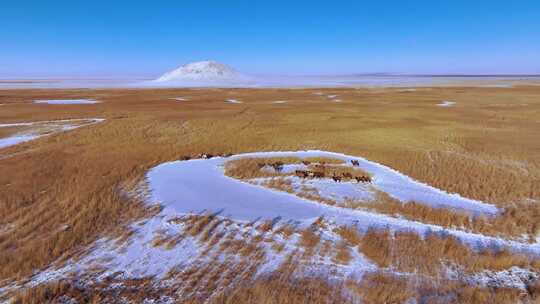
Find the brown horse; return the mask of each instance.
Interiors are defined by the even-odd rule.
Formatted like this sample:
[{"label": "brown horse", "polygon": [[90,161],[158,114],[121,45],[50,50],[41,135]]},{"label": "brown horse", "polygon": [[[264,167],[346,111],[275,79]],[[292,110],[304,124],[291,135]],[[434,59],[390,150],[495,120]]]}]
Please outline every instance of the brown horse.
[{"label": "brown horse", "polygon": [[189,156],[184,156],[180,159],[184,161],[186,160],[190,160],[192,158]]},{"label": "brown horse", "polygon": [[198,155],[198,158],[207,159],[209,159],[213,157],[213,155],[212,154],[202,153]]},{"label": "brown horse", "polygon": [[308,172],[303,170],[296,170],[295,173],[296,176],[302,178],[307,178],[308,176]]},{"label": "brown horse", "polygon": [[309,161],[304,160],[303,159],[302,164],[307,166],[311,164],[311,162]]},{"label": "brown horse", "polygon": [[313,173],[313,177],[316,178],[323,178],[325,177],[325,173],[324,172],[320,172],[316,171],[314,172]]},{"label": "brown horse", "polygon": [[353,177],[351,173],[347,172],[346,172],[342,174],[342,177],[345,179],[352,179]]},{"label": "brown horse", "polygon": [[363,182],[367,183],[371,182],[371,178],[369,176],[365,176],[363,175],[361,176],[356,176],[355,179],[356,179],[358,183]]},{"label": "brown horse", "polygon": [[282,171],[283,167],[284,164],[281,162],[276,162],[272,164],[272,168],[273,167],[275,171],[279,172]]},{"label": "brown horse", "polygon": [[323,171],[325,170],[325,166],[322,164],[316,164],[315,167],[316,170]]}]

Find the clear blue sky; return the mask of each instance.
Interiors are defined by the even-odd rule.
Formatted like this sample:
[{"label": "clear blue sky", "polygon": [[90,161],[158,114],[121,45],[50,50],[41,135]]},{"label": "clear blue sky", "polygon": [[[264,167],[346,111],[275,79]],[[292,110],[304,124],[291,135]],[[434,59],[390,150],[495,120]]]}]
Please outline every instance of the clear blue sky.
[{"label": "clear blue sky", "polygon": [[264,74],[321,74],[387,72],[410,73],[540,73],[540,0],[490,1],[479,0],[379,1],[313,1],[157,0],[153,1],[93,0],[82,1],[40,0],[3,0],[0,6],[0,77],[17,76],[155,76],[184,63],[200,60],[212,59],[229,64],[244,72]]}]

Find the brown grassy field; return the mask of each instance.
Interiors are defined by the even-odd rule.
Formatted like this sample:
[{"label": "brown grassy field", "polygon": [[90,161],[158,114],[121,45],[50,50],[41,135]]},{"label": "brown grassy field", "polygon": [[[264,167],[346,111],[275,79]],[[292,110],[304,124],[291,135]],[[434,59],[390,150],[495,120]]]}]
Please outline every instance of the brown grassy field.
[{"label": "brown grassy field", "polygon": [[[264,255],[259,246],[264,241],[262,237],[235,239],[233,235],[242,232],[233,230],[224,234],[214,227],[229,224],[211,215],[187,215],[174,221],[193,228],[176,237],[192,236],[214,248],[232,255],[238,255],[247,258],[240,263],[214,262],[196,264],[188,268],[173,269],[167,275],[168,282],[162,286],[154,284],[152,278],[123,279],[114,275],[96,283],[78,284],[84,277],[67,278],[60,281],[49,282],[19,293],[16,298],[16,303],[38,303],[58,301],[64,294],[79,301],[92,303],[109,302],[116,303],[121,298],[137,303],[149,298],[157,301],[162,297],[177,297],[178,293],[183,296],[182,302],[199,303],[356,303],[355,298],[359,298],[369,303],[388,301],[392,303],[403,303],[412,298],[419,300],[438,295],[453,295],[462,300],[455,303],[482,303],[487,299],[501,303],[515,303],[517,297],[532,301],[539,296],[537,282],[533,281],[528,284],[529,294],[525,294],[514,288],[485,288],[472,285],[460,277],[450,281],[442,275],[447,265],[464,268],[462,275],[483,270],[503,270],[511,266],[532,267],[538,269],[539,265],[527,257],[507,252],[474,252],[453,238],[433,235],[423,240],[413,233],[390,233],[382,231],[370,231],[360,235],[357,230],[346,226],[338,227],[333,231],[342,237],[342,241],[332,245],[321,235],[329,233],[327,225],[321,217],[309,228],[297,229],[288,225],[276,227],[266,220],[256,227],[259,234],[268,236],[285,233],[298,236],[298,245],[301,250],[294,250],[288,257],[289,261],[281,265],[280,269],[263,277],[252,279],[253,274]],[[379,271],[366,274],[361,280],[350,278],[342,282],[328,282],[322,277],[300,277],[301,265],[315,256],[333,255],[335,264],[349,265],[352,250],[359,250],[382,267],[410,274],[396,276],[394,272]],[[220,244],[214,241],[215,237],[225,241]],[[110,284],[121,284],[116,288],[109,288]],[[350,297],[350,292],[357,293],[357,297]],[[167,246],[163,242],[155,246]]]},{"label": "brown grassy field", "polygon": [[[148,169],[162,162],[200,153],[216,154],[281,150],[320,149],[361,156],[384,164],[434,186],[469,197],[495,203],[509,211],[500,231],[537,232],[540,214],[540,87],[520,86],[512,88],[422,88],[406,92],[396,89],[316,89],[327,94],[337,94],[344,102],[334,103],[308,89],[249,89],[63,90],[0,90],[0,103],[6,103],[0,110],[0,123],[98,117],[107,119],[102,123],[44,137],[37,140],[0,150],[0,281],[25,277],[59,259],[76,255],[97,238],[106,234],[121,233],[126,224],[148,213],[140,202],[122,194],[120,190],[132,187]],[[91,105],[60,105],[32,104],[32,99],[93,98],[103,102]],[[442,99],[458,102],[454,107],[444,108],[436,106]],[[392,210],[411,218],[420,217],[414,212]],[[228,98],[239,98],[244,104],[223,103]],[[261,294],[258,284],[243,292]],[[172,97],[187,97],[189,101],[175,102]],[[272,104],[277,99],[288,100],[287,104]],[[2,131],[4,136],[14,131]]]}]

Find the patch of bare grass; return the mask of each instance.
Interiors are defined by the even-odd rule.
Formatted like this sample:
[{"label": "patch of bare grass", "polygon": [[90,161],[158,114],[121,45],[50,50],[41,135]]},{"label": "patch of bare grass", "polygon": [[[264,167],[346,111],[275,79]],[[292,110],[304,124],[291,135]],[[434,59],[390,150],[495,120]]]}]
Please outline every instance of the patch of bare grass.
[{"label": "patch of bare grass", "polygon": [[326,157],[307,157],[302,159],[302,161],[305,161],[310,163],[327,164],[332,164],[336,165],[340,164],[344,164],[346,162],[341,159]]},{"label": "patch of bare grass", "polygon": [[340,227],[336,228],[334,232],[335,232],[341,237],[343,241],[347,242],[350,246],[354,246],[358,245],[361,241],[362,237],[358,231],[359,230],[355,227],[351,226],[338,226]]},{"label": "patch of bare grass", "polygon": [[300,234],[300,238],[299,245],[307,249],[312,249],[319,244],[319,243],[321,239],[319,234],[312,228],[311,227],[304,229]]},{"label": "patch of bare grass", "polygon": [[515,204],[510,206],[504,207],[502,211],[495,216],[474,216],[462,211],[445,208],[434,208],[421,203],[413,202],[402,203],[394,199],[383,193],[378,192],[376,201],[372,202],[359,202],[361,201],[350,202],[347,206],[351,208],[366,208],[381,213],[392,215],[397,215],[409,219],[437,225],[449,228],[462,229],[477,233],[499,237],[512,238],[522,238],[525,234],[530,242],[534,242],[537,234],[540,232],[540,204],[531,203]]},{"label": "patch of bare grass", "polygon": [[382,267],[390,267],[402,272],[416,272],[431,275],[440,275],[444,273],[447,266],[452,265],[457,266],[466,272],[471,273],[486,270],[500,271],[515,266],[526,268],[538,268],[538,262],[536,258],[510,252],[506,250],[499,250],[485,249],[477,253],[454,237],[448,236],[428,235],[423,239],[415,233],[405,232],[396,232],[369,230],[362,238],[359,248],[362,253]]},{"label": "patch of bare grass", "polygon": [[348,265],[352,259],[351,250],[349,246],[346,242],[339,242],[336,247],[336,253],[333,261],[339,264]]}]

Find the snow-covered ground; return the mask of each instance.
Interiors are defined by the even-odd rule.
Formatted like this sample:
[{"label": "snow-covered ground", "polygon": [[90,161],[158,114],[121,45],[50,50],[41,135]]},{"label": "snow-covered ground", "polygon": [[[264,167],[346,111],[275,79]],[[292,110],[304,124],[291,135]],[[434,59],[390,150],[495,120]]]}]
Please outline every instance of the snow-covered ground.
[{"label": "snow-covered ground", "polygon": [[444,107],[451,107],[455,105],[456,103],[457,102],[449,101],[442,101],[441,103],[437,104],[437,106]]},{"label": "snow-covered ground", "polygon": [[0,149],[3,148],[18,144],[20,143],[29,141],[35,139],[39,137],[38,135],[26,134],[19,134],[21,135],[16,135],[10,136],[6,138],[0,138]]},{"label": "snow-covered ground", "polygon": [[34,103],[39,104],[63,105],[86,104],[95,104],[99,102],[93,99],[53,99],[51,100],[35,100]]},{"label": "snow-covered ground", "polygon": [[379,88],[390,87],[397,88],[401,87],[458,86],[502,88],[509,88],[520,85],[540,85],[540,78],[532,76],[514,77],[441,77],[394,75],[383,76],[379,75],[353,75],[293,76],[274,76],[259,75],[250,76],[248,80],[231,82],[227,81],[215,81],[209,82],[193,80],[173,81],[164,81],[160,82],[150,79],[139,79],[135,78],[127,79],[70,79],[35,81],[18,81],[0,82],[0,89],[41,88],[148,88],[163,87],[167,88],[184,87],[197,88],[218,87],[265,88],[315,88],[356,87]]},{"label": "snow-covered ground", "polygon": [[226,103],[230,103],[237,104],[243,103],[242,101],[235,99],[229,99],[225,100]]},{"label": "snow-covered ground", "polygon": [[81,127],[101,122],[105,120],[101,118],[90,118],[88,119],[75,119],[61,120],[13,123],[0,124],[0,128],[17,127],[23,127],[24,130],[4,138],[0,138],[0,149],[39,138],[43,136],[49,135],[60,132],[72,130]]},{"label": "snow-covered ground", "polygon": [[189,99],[182,97],[177,97],[175,98],[169,98],[176,101],[186,101]]}]

